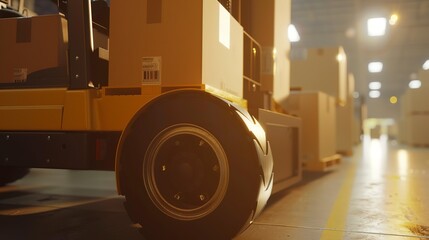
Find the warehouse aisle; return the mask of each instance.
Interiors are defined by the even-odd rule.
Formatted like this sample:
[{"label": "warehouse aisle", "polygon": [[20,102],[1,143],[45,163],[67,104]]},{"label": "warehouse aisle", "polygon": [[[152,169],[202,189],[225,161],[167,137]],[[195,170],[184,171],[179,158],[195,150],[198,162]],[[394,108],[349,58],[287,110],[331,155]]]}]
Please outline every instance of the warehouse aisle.
[{"label": "warehouse aisle", "polygon": [[[411,148],[389,141],[383,137],[379,140],[366,138],[361,146],[355,148],[354,157],[344,158],[338,170],[326,173],[305,173],[301,183],[288,190],[273,196],[261,216],[240,236],[236,240],[322,239],[429,239],[429,189],[425,186],[429,179],[429,148]],[[65,239],[70,240],[109,239],[142,239],[138,232],[138,227],[132,224],[122,206],[122,197],[116,196],[114,174],[110,172],[94,172],[34,169],[29,176],[9,186],[0,188],[0,239],[16,240],[25,239]]]},{"label": "warehouse aisle", "polygon": [[237,239],[268,239],[272,240],[289,239],[412,239],[429,239],[429,189],[426,184],[429,180],[429,148],[413,148],[401,145],[382,136],[381,139],[375,139],[365,138],[363,144],[355,149],[354,157],[344,158],[339,170],[324,174],[310,174],[306,173],[304,182],[279,196],[274,196],[263,213],[245,233]]}]

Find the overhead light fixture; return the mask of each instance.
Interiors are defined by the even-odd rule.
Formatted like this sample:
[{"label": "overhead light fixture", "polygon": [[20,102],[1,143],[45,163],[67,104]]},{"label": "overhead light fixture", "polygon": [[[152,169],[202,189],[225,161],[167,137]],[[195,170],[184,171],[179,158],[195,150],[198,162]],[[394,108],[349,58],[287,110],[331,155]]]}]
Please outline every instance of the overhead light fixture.
[{"label": "overhead light fixture", "polygon": [[290,24],[288,27],[288,37],[290,42],[298,42],[300,41],[300,37],[298,32],[296,28],[293,24]]},{"label": "overhead light fixture", "polygon": [[368,35],[371,36],[382,36],[385,34],[386,28],[386,22],[387,22],[386,18],[371,18],[367,20],[367,25]]},{"label": "overhead light fixture", "polygon": [[369,85],[369,89],[374,90],[379,90],[381,87],[381,83],[377,81],[373,82],[370,82]]},{"label": "overhead light fixture", "polygon": [[396,96],[391,96],[390,98],[390,102],[391,104],[395,104],[399,101],[398,100]]},{"label": "overhead light fixture", "polygon": [[382,71],[383,67],[383,63],[381,62],[370,62],[368,65],[368,71],[372,73],[377,73]]},{"label": "overhead light fixture", "polygon": [[424,70],[429,70],[429,59],[427,60],[426,60],[422,67],[423,67]]},{"label": "overhead light fixture", "polygon": [[353,92],[353,98],[358,99],[360,96],[359,92],[355,92],[357,91]]},{"label": "overhead light fixture", "polygon": [[369,93],[369,97],[372,98],[379,98],[381,94],[380,91],[376,90],[371,91]]},{"label": "overhead light fixture", "polygon": [[389,23],[389,24],[393,26],[394,24],[395,26],[399,18],[397,14],[393,14],[390,16]]},{"label": "overhead light fixture", "polygon": [[413,80],[409,82],[409,88],[413,89],[417,89],[421,87],[421,81],[419,80]]}]

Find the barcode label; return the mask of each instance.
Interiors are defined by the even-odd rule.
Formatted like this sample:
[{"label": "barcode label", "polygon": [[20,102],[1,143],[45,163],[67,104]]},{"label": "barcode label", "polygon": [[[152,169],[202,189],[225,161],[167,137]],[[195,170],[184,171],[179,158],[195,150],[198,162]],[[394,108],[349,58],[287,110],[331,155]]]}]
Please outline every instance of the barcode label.
[{"label": "barcode label", "polygon": [[13,71],[14,82],[17,83],[25,83],[27,79],[28,68],[14,68]]},{"label": "barcode label", "polygon": [[146,85],[161,84],[161,57],[144,57],[142,60],[142,85]]}]

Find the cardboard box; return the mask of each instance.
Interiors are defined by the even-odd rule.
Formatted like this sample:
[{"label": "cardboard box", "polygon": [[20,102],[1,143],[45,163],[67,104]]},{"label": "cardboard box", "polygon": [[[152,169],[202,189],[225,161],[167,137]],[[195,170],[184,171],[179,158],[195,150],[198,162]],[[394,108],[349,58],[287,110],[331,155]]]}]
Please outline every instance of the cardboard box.
[{"label": "cardboard box", "polygon": [[[161,1],[149,0],[143,0],[125,4],[119,1],[111,3],[110,54],[109,82],[111,86],[134,86],[150,84],[168,87],[199,86],[203,84],[225,91],[239,97],[243,97],[243,25],[250,26],[246,31],[261,45],[261,90],[272,92],[274,99],[279,100],[288,96],[289,90],[289,61],[287,57],[290,46],[285,30],[290,22],[291,0],[255,0],[233,3],[233,11],[235,6],[241,7],[238,21],[228,13],[226,9],[216,0],[190,0],[185,2],[174,0],[165,0]],[[133,38],[129,37],[129,32],[133,32]]]},{"label": "cardboard box", "polygon": [[311,91],[295,92],[292,91],[288,97],[283,103],[289,114],[299,116],[302,120],[302,156],[303,162],[319,161],[325,158],[330,157],[336,154],[336,111],[335,98],[322,92],[309,92]]},{"label": "cardboard box", "polygon": [[406,144],[408,143],[408,139],[407,126],[406,118],[401,118],[398,122],[398,141],[401,143]]},{"label": "cardboard box", "polygon": [[353,131],[354,127],[353,123],[354,117],[354,106],[352,97],[348,97],[347,104],[344,106],[337,106],[336,111],[336,123],[337,135],[336,148],[338,153],[348,156],[352,155],[353,151]]},{"label": "cardboard box", "polygon": [[[353,105],[354,103],[353,97],[355,89],[355,79],[353,74],[351,73],[348,74],[347,83],[347,90],[348,88],[347,95],[347,104],[349,104],[349,103]],[[349,97],[351,97],[351,101],[349,101]]]},{"label": "cardboard box", "polygon": [[428,125],[429,119],[429,114],[424,114],[420,115],[409,115],[405,122],[406,126],[406,130],[407,135],[406,136],[408,144],[410,144],[416,146],[429,146],[429,129],[427,125]]},{"label": "cardboard box", "polygon": [[422,88],[416,89],[407,89],[401,99],[402,103],[401,104],[401,113],[404,117],[405,116],[412,114],[425,113],[429,113],[429,103],[428,99],[429,93],[429,86],[423,86]]},{"label": "cardboard box", "polygon": [[243,96],[243,28],[217,0],[190,0],[186,2],[174,0],[155,1],[150,0],[143,0],[125,4],[120,1],[112,1],[110,11],[110,51],[109,86],[130,86],[155,85],[166,87],[200,86],[204,84],[222,90],[239,97]]},{"label": "cardboard box", "polygon": [[353,122],[353,144],[356,145],[360,143],[361,143],[361,135],[362,131],[361,127],[360,122],[356,117],[354,117]]},{"label": "cardboard box", "polygon": [[298,54],[302,59],[291,59],[291,82],[290,84],[292,88],[301,88],[302,90],[321,91],[335,97],[339,105],[345,105],[347,102],[347,64],[345,52],[342,47],[334,47],[330,48],[319,48],[303,50],[303,54]]},{"label": "cardboard box", "polygon": [[66,67],[66,51],[63,39],[61,20],[60,15],[45,15],[26,18],[12,18],[0,19],[0,30],[1,34],[0,41],[0,83],[25,83],[29,74],[39,70],[56,67]]}]

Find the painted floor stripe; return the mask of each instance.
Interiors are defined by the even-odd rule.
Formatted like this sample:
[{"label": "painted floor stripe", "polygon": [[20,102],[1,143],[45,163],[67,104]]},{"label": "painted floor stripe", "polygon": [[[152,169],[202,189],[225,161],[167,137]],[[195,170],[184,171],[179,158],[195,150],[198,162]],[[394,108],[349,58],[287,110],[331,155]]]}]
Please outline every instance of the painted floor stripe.
[{"label": "painted floor stripe", "polygon": [[327,224],[321,236],[321,240],[328,240],[343,239],[345,231],[330,231],[327,229],[345,229],[346,219],[347,221],[348,210],[352,192],[352,190],[356,174],[357,165],[353,162],[349,167],[346,177],[342,185],[338,195],[334,204],[332,208],[330,216],[329,216]]}]

